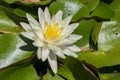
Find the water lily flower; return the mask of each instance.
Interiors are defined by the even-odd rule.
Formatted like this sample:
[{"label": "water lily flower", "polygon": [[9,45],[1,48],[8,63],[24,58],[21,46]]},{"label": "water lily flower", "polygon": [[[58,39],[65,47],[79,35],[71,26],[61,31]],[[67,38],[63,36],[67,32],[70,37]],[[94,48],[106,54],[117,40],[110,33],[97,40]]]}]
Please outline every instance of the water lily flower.
[{"label": "water lily flower", "polygon": [[47,7],[46,7],[44,11],[40,8],[38,9],[38,13],[39,21],[38,21],[31,16],[32,15],[26,14],[29,24],[22,22],[20,22],[21,26],[27,31],[25,32],[20,33],[27,38],[31,40],[33,40],[33,44],[36,48],[37,46],[37,58],[43,60],[41,61],[45,61],[47,59],[51,68],[54,73],[57,73],[57,56],[64,59],[65,57],[66,59],[66,55],[75,57],[76,59],[77,55],[76,52],[78,52],[82,50],[77,46],[74,43],[80,39],[82,38],[82,36],[75,34],[73,34],[73,32],[77,27],[79,24],[77,23],[69,24],[71,20],[72,16],[69,16],[63,19],[62,18],[63,13],[60,9],[54,16],[51,17],[51,16]]}]

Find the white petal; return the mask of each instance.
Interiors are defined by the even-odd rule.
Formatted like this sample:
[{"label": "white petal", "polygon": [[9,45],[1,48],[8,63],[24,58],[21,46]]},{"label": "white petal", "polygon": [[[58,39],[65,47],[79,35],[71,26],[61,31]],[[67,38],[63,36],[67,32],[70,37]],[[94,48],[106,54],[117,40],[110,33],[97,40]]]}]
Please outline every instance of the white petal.
[{"label": "white petal", "polygon": [[82,36],[80,35],[73,34],[69,36],[69,40],[73,41],[71,42],[76,42],[78,40],[82,38]]},{"label": "white petal", "polygon": [[60,48],[60,47],[52,45],[49,45],[49,47],[52,51],[52,52],[58,56],[59,57],[64,59],[65,57],[65,56]]},{"label": "white petal", "polygon": [[[39,24],[31,15],[27,14],[27,16],[30,26],[31,27],[33,32],[34,32],[35,36],[36,36],[41,39],[42,36],[43,38],[42,34],[43,36],[41,28]],[[39,34],[39,35],[38,36],[38,34]]]},{"label": "white petal", "polygon": [[79,24],[78,23],[74,23],[74,24],[69,25],[64,28],[61,36],[67,37],[69,35],[77,28]]},{"label": "white petal", "polygon": [[51,52],[48,57],[48,61],[53,72],[56,73],[57,73],[57,58],[55,54]]},{"label": "white petal", "polygon": [[47,59],[50,52],[48,48],[47,47],[43,47],[42,50],[42,61],[45,61]]},{"label": "white petal", "polygon": [[74,52],[78,52],[81,51],[80,47],[79,47],[75,45],[72,45],[67,47]]},{"label": "white petal", "polygon": [[39,38],[37,39],[40,39],[42,42],[44,38],[43,33],[41,30],[34,30],[35,35]]},{"label": "white petal", "polygon": [[64,39],[62,40],[55,44],[58,45],[69,45],[71,43],[69,39]]},{"label": "white petal", "polygon": [[34,46],[38,47],[42,47],[43,46],[43,42],[38,39],[36,39],[33,43]]},{"label": "white petal", "polygon": [[45,18],[48,24],[50,24],[51,20],[51,18],[48,8],[46,6],[44,13],[45,14]]},{"label": "white petal", "polygon": [[68,26],[69,22],[70,23],[72,16],[69,16],[65,18],[60,24],[63,28],[64,27]]},{"label": "white petal", "polygon": [[55,16],[56,18],[56,22],[61,22],[62,20],[63,11],[59,10],[56,14]]},{"label": "white petal", "polygon": [[77,54],[68,49],[66,49],[62,52],[65,54],[69,56],[76,57],[74,58],[78,57]]},{"label": "white petal", "polygon": [[34,40],[35,36],[33,32],[21,32],[21,34],[25,37],[29,39]]},{"label": "white petal", "polygon": [[27,14],[26,13],[27,18],[32,29],[36,30],[41,29],[40,25],[39,24],[31,15]]},{"label": "white petal", "polygon": [[62,17],[63,13],[60,9],[56,14],[57,15],[52,16],[51,25],[52,25],[56,23],[60,23],[62,21]]},{"label": "white petal", "polygon": [[37,53],[37,58],[40,59],[41,59],[42,55],[41,48],[38,48]]},{"label": "white petal", "polygon": [[38,15],[40,24],[42,28],[43,29],[44,29],[45,19],[44,13],[42,9],[40,8],[38,8]]},{"label": "white petal", "polygon": [[22,22],[20,22],[20,24],[26,31],[30,31],[31,29],[30,25],[26,23]]},{"label": "white petal", "polygon": [[71,35],[68,37],[67,37],[64,39],[58,42],[57,45],[69,45],[74,43],[83,37],[80,35],[73,34]]}]

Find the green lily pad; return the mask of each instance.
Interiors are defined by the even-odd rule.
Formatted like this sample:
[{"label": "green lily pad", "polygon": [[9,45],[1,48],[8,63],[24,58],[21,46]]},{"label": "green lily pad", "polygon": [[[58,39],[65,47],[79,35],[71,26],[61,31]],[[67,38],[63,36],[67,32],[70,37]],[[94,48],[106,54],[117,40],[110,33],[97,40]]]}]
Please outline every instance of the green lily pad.
[{"label": "green lily pad", "polygon": [[[38,2],[26,2],[22,1],[20,2],[26,5],[33,6],[46,5],[50,3],[51,2],[53,1],[51,0],[42,0]],[[34,1],[35,0],[33,0],[33,1]]]},{"label": "green lily pad", "polygon": [[[62,61],[65,65],[66,66],[67,66],[70,71],[71,71],[73,76],[75,80],[89,80],[89,79],[93,80],[97,80],[93,75],[84,68],[80,61],[76,59],[71,57],[67,57],[66,59]],[[70,74],[69,76],[71,76]]]},{"label": "green lily pad", "polygon": [[92,39],[95,45],[96,43],[97,45],[98,37],[101,27],[101,23],[97,23],[93,28],[91,32]]},{"label": "green lily pad", "polygon": [[14,9],[13,8],[13,13],[14,13],[20,17],[26,18],[26,13],[28,13],[35,17],[36,19],[37,13],[36,14],[37,8],[35,9],[31,7],[22,5],[20,5],[20,6]]},{"label": "green lily pad", "polygon": [[111,9],[111,7],[107,4],[103,2],[100,2],[98,6],[96,8],[92,13],[91,16],[99,16],[99,17],[108,19],[114,17],[115,13],[113,9]]},{"label": "green lily pad", "polygon": [[101,80],[120,80],[120,73],[114,73],[110,74],[100,74],[101,78]]},{"label": "green lily pad", "polygon": [[110,66],[120,64],[120,57],[119,59],[120,51],[120,46],[119,48],[120,42],[120,23],[119,23],[115,21],[110,21],[106,22],[103,22],[102,26],[101,27],[100,32],[98,36],[98,51],[93,51],[95,52],[89,51],[85,51],[78,53],[79,55],[79,60],[84,60],[89,63],[97,67],[98,68],[106,66]]},{"label": "green lily pad", "polygon": [[75,80],[75,79],[72,73],[67,66],[64,65],[64,66],[59,67],[58,74],[59,75],[67,79],[68,80]]},{"label": "green lily pad", "polygon": [[48,70],[47,75],[46,73],[43,77],[43,80],[63,80],[65,79],[60,76],[56,74],[55,75],[51,75],[49,71]]},{"label": "green lily pad", "polygon": [[[53,0],[45,0],[37,2],[33,2],[31,1],[27,2],[23,0],[3,0],[6,2],[10,4],[15,3],[20,3],[20,2],[26,5],[31,5],[32,7],[33,3],[35,5],[45,5],[51,2]],[[35,0],[33,0],[33,1],[34,1]]]},{"label": "green lily pad", "polygon": [[91,32],[94,27],[95,25],[96,27],[97,22],[95,20],[91,19],[92,20],[84,20],[80,22],[78,27],[77,28],[74,32],[76,34],[82,35],[83,36],[76,44],[81,47],[87,47],[88,49],[89,45],[89,39]]},{"label": "green lily pad", "polygon": [[120,14],[119,16],[120,11],[120,7],[119,3],[120,5],[120,0],[114,0],[111,4],[111,8],[115,11],[115,15],[112,19],[120,22]]},{"label": "green lily pad", "polygon": [[13,3],[17,1],[21,1],[19,0],[3,0],[8,3]]},{"label": "green lily pad", "polygon": [[87,8],[81,1],[77,0],[78,1],[72,0],[57,0],[57,1],[52,3],[49,8],[51,13],[51,14],[55,14],[58,10],[62,10],[63,12],[63,18],[69,16],[69,15],[73,15],[73,17],[72,21],[76,21],[77,20],[81,18],[79,17],[87,16],[89,12]]},{"label": "green lily pad", "polygon": [[5,69],[1,71],[0,72],[0,79],[3,80],[38,80],[39,79],[36,72],[33,67],[32,65],[20,65],[22,66],[18,66]]},{"label": "green lily pad", "polygon": [[77,58],[81,61],[85,61],[90,64],[94,65],[95,67],[99,68],[107,66],[111,66],[120,64],[120,60],[119,55],[120,57],[120,53],[119,50],[120,52],[120,47],[114,47],[116,48],[112,49],[108,52],[98,51],[94,52],[90,51],[85,51],[78,53],[79,57]]},{"label": "green lily pad", "polygon": [[83,3],[88,7],[89,11],[93,11],[99,4],[100,0],[83,0],[84,2]]},{"label": "green lily pad", "polygon": [[32,51],[26,51],[22,50],[21,46],[22,47],[24,45],[26,45],[24,41],[23,43],[23,39],[22,41],[18,34],[0,34],[0,46],[1,44],[0,49],[0,68],[2,68],[14,63],[27,58],[31,56],[32,55]]},{"label": "green lily pad", "polygon": [[52,3],[49,8],[50,8],[50,10],[51,14],[55,14],[58,10],[62,10],[64,13],[63,14],[63,18],[69,15],[73,15],[72,21],[76,21],[80,19],[82,17],[90,16],[89,15],[89,13],[96,8],[99,3],[99,0],[57,0],[57,1]]},{"label": "green lily pad", "polygon": [[19,22],[19,18],[13,13],[11,13],[13,12],[8,9],[2,6],[0,6],[0,32],[12,33],[13,32],[19,32],[20,30],[18,26]]},{"label": "green lily pad", "polygon": [[114,48],[115,48],[115,47],[120,45],[120,23],[119,23],[115,21],[109,21],[107,22],[103,22],[99,35],[98,40],[98,46],[99,50],[106,51],[108,51]]}]

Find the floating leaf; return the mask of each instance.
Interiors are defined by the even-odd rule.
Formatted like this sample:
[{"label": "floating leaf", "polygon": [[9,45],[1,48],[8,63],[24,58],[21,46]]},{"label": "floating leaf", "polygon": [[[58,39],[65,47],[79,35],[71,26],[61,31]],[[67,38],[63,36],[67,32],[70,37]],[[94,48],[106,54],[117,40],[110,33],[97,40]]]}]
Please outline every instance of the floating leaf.
[{"label": "floating leaf", "polygon": [[23,39],[22,41],[18,34],[0,34],[0,45],[3,45],[1,46],[0,47],[0,68],[2,68],[14,63],[27,58],[31,56],[32,54],[33,53],[29,51],[25,51],[20,48],[24,45],[26,44],[23,42]]},{"label": "floating leaf", "polygon": [[[71,57],[67,57],[66,59],[62,61],[65,65],[65,67],[66,65],[71,72],[72,72],[73,76],[75,79],[76,80],[90,80],[88,79],[94,80],[98,80],[91,74],[89,74],[91,73],[86,70],[85,71],[85,67],[84,69],[80,61],[76,59]],[[86,76],[86,77],[85,78],[85,76]]]},{"label": "floating leaf", "polygon": [[101,23],[97,23],[93,28],[91,32],[92,39],[95,45],[96,43],[97,45],[98,37],[101,27]]},{"label": "floating leaf", "polygon": [[33,0],[33,3],[32,1],[24,2],[26,1],[21,1],[21,3],[25,4],[23,5],[34,6],[45,5],[49,4],[52,0],[48,0],[36,1],[36,2]]},{"label": "floating leaf", "polygon": [[75,80],[75,79],[71,71],[64,65],[64,66],[59,67],[58,74],[59,75],[63,77],[68,80]]},{"label": "floating leaf", "polygon": [[3,0],[8,3],[13,3],[17,1],[21,1],[19,0]]},{"label": "floating leaf", "polygon": [[39,79],[32,65],[19,65],[21,66],[12,67],[5,69],[1,71],[0,72],[0,79],[3,80],[38,80]]},{"label": "floating leaf", "polygon": [[3,0],[6,2],[10,4],[15,3],[20,3],[20,2],[26,5],[31,5],[32,7],[33,3],[35,5],[45,5],[51,2],[53,0],[42,0],[44,1],[36,0],[37,1],[33,0]]},{"label": "floating leaf", "polygon": [[84,2],[83,3],[88,7],[89,11],[93,11],[99,4],[100,0],[83,0]]},{"label": "floating leaf", "polygon": [[100,2],[96,9],[92,12],[91,16],[99,16],[99,17],[108,19],[114,17],[115,12],[114,14],[114,10],[111,9],[110,6],[105,3],[101,2]]},{"label": "floating leaf", "polygon": [[110,21],[108,22],[103,22],[100,32],[98,36],[98,51],[94,52],[88,51],[84,52],[84,51],[80,53],[79,54],[79,58],[80,60],[84,60],[93,65],[97,67],[98,68],[106,66],[110,66],[120,64],[120,57],[119,59],[120,52],[119,54],[120,49],[119,44],[120,46],[120,36],[119,32],[120,34],[120,30],[119,26],[120,27],[118,22],[114,21]]},{"label": "floating leaf", "polygon": [[100,74],[101,78],[101,80],[120,80],[120,73],[114,73],[110,74]]},{"label": "floating leaf", "polygon": [[26,18],[26,13],[28,13],[35,17],[36,19],[37,13],[36,14],[37,8],[35,9],[29,6],[21,5],[19,6],[14,9],[13,8],[13,13],[14,13],[19,16],[25,18]]},{"label": "floating leaf", "polygon": [[88,11],[87,7],[80,1],[78,0],[74,1],[76,0],[57,0],[57,1],[52,3],[49,8],[51,13],[51,14],[55,14],[58,10],[62,10],[63,12],[63,17],[66,17],[70,15],[73,15],[73,19],[71,20],[75,21],[79,19],[81,18],[79,17],[87,16],[89,11]]},{"label": "floating leaf", "polygon": [[51,75],[50,72],[46,72],[48,73],[43,76],[43,80],[63,80],[65,79],[56,74],[55,75]]},{"label": "floating leaf", "polygon": [[98,46],[99,50],[106,51],[108,51],[114,48],[115,48],[115,47],[120,45],[120,23],[119,23],[115,21],[109,21],[107,22],[103,22],[99,35],[98,40]]},{"label": "floating leaf", "polygon": [[74,33],[79,34],[83,36],[82,39],[79,40],[76,44],[82,47],[87,47],[88,49],[89,45],[89,38],[93,27],[97,24],[95,20],[84,20],[80,22],[78,27],[77,28],[74,32]]},{"label": "floating leaf", "polygon": [[95,52],[88,51],[84,51],[80,53],[78,53],[79,57],[78,58],[80,61],[83,60],[90,64],[91,64],[98,68],[107,66],[111,66],[115,65],[120,64],[120,60],[119,55],[120,57],[120,53],[119,50],[120,52],[120,47],[115,47],[115,48],[108,52],[99,51]]},{"label": "floating leaf", "polygon": [[120,5],[120,0],[113,0],[113,2],[111,4],[111,8],[115,11],[115,15],[112,19],[120,22],[120,14],[119,16],[120,11],[120,7],[119,3]]},{"label": "floating leaf", "polygon": [[19,32],[20,30],[18,27],[19,21],[18,17],[8,9],[2,6],[0,6],[0,32],[11,32],[9,33],[14,32]]}]

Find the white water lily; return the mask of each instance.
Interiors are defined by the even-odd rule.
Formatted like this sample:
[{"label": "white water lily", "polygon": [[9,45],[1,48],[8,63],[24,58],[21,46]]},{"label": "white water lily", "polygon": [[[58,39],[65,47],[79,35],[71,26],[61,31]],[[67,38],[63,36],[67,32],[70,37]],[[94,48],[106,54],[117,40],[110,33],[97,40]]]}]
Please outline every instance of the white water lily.
[{"label": "white water lily", "polygon": [[61,58],[65,58],[66,56],[64,55],[67,55],[72,56],[76,58],[77,56],[76,52],[79,52],[81,49],[75,45],[73,44],[80,39],[81,39],[82,36],[74,34],[73,33],[73,32],[77,27],[79,25],[78,23],[70,24],[69,24],[72,17],[73,16],[69,16],[62,20],[62,17],[63,13],[60,9],[55,15],[51,17],[47,6],[43,12],[41,8],[38,9],[38,12],[39,22],[32,17],[31,15],[27,14],[27,17],[29,24],[22,22],[20,22],[21,26],[26,30],[26,32],[22,32],[21,34],[29,39],[33,40],[33,45],[37,47],[37,57],[43,61],[45,61],[47,58],[53,72],[56,73],[57,71],[57,59],[56,55]]}]

